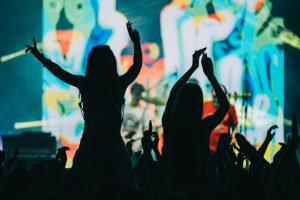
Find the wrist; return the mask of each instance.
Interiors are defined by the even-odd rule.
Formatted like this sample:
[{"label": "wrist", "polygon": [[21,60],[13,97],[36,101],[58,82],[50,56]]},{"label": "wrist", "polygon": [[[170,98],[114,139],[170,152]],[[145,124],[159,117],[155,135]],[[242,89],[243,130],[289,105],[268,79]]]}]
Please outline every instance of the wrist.
[{"label": "wrist", "polygon": [[194,69],[196,69],[200,66],[197,64],[192,64],[191,68]]},{"label": "wrist", "polygon": [[33,53],[33,54],[36,58],[40,60],[41,59],[45,58],[44,54],[38,51],[36,52]]},{"label": "wrist", "polygon": [[269,142],[272,141],[272,138],[266,137],[266,139],[265,140]]}]

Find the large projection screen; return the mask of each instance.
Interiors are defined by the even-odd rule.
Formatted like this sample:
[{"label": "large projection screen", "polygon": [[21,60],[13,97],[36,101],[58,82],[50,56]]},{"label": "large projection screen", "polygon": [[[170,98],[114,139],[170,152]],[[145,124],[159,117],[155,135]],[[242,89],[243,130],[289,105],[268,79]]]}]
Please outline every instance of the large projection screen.
[{"label": "large projection screen", "polygon": [[[207,47],[207,53],[214,61],[216,77],[227,89],[230,94],[249,94],[247,98],[230,98],[231,103],[236,107],[239,123],[239,130],[253,145],[260,146],[265,138],[266,129],[275,124],[279,126],[278,132],[268,149],[266,155],[268,159],[272,157],[278,148],[277,143],[283,141],[284,82],[284,53],[281,47],[281,42],[276,36],[276,27],[283,24],[283,18],[273,18],[271,23],[267,23],[273,6],[269,0],[214,0],[213,5],[206,0],[176,0],[172,1],[152,0],[127,1],[105,0],[43,0],[43,51],[46,56],[68,71],[77,74],[84,75],[87,56],[90,50],[95,44],[109,44],[117,59],[120,74],[124,73],[132,63],[133,49],[125,24],[129,19],[140,33],[143,52],[143,68],[136,82],[143,85],[153,97],[167,97],[164,93],[168,92],[178,78],[191,66],[193,53],[196,49]],[[64,83],[55,77],[45,68],[43,74],[43,130],[52,132],[61,144],[70,147],[69,158],[71,160],[80,140],[84,123],[78,106],[79,100],[79,91],[75,88]],[[204,100],[211,100],[210,85],[200,66],[193,76],[194,81],[199,83],[204,93]],[[150,104],[149,109],[150,119],[155,119],[158,127],[164,109],[163,105]],[[130,99],[129,91],[126,95],[127,103]]]}]

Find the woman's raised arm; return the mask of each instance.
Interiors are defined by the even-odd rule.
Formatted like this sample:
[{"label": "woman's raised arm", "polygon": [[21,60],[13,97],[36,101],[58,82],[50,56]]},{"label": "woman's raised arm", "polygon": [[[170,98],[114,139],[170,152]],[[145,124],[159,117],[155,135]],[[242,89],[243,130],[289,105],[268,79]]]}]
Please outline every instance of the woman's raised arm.
[{"label": "woman's raised arm", "polygon": [[48,70],[58,78],[68,84],[74,86],[78,88],[80,88],[84,79],[84,77],[82,76],[74,75],[68,72],[63,69],[57,64],[48,59],[41,53],[39,51],[36,46],[36,42],[34,37],[33,39],[33,46],[27,45],[26,46],[27,48],[25,52],[27,53],[28,52],[32,53]]}]

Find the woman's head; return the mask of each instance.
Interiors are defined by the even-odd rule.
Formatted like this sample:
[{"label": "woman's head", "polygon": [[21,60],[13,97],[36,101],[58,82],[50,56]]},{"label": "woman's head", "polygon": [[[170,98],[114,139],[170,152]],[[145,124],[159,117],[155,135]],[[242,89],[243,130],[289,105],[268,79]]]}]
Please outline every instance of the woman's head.
[{"label": "woman's head", "polygon": [[98,81],[104,80],[108,80],[112,79],[113,81],[117,76],[118,78],[117,66],[117,62],[115,57],[112,51],[108,45],[98,45],[93,47],[88,56],[88,58],[85,77],[89,79],[94,79],[96,80],[101,79]]},{"label": "woman's head", "polygon": [[177,100],[176,105],[175,111],[177,116],[180,116],[185,119],[191,121],[198,120],[202,119],[203,105],[203,94],[201,89],[199,85],[194,83],[188,83],[182,87]]}]

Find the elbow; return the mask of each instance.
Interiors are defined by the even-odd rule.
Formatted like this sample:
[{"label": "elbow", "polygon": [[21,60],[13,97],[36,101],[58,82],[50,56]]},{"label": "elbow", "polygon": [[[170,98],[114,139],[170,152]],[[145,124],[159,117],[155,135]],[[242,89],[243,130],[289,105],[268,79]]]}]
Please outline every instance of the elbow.
[{"label": "elbow", "polygon": [[142,67],[142,60],[138,60],[137,62],[136,60],[136,64],[140,70]]},{"label": "elbow", "polygon": [[137,56],[139,57],[134,57],[134,60],[133,61],[135,66],[137,66],[139,68],[143,67],[142,66],[142,56]]}]

